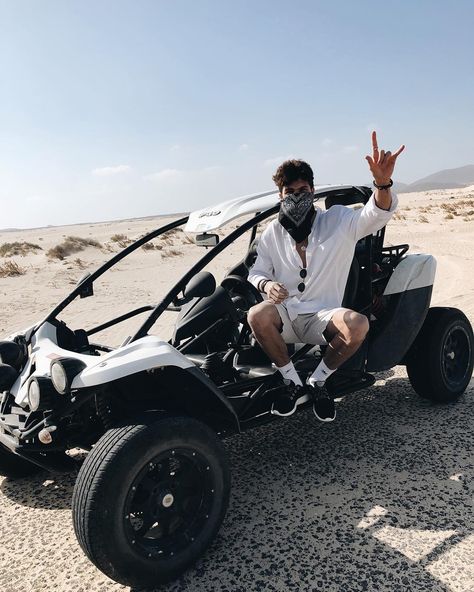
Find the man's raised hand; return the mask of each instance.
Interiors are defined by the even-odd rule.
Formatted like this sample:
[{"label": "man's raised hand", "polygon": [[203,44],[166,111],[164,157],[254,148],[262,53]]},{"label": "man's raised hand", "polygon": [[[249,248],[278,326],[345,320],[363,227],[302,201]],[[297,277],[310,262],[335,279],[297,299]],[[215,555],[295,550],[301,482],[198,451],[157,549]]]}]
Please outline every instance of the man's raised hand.
[{"label": "man's raised hand", "polygon": [[372,147],[373,151],[372,156],[367,155],[366,158],[375,181],[379,185],[386,185],[389,183],[392,176],[395,164],[397,158],[405,148],[405,145],[401,145],[397,151],[393,153],[390,151],[379,150],[377,140],[376,132],[372,131]]}]

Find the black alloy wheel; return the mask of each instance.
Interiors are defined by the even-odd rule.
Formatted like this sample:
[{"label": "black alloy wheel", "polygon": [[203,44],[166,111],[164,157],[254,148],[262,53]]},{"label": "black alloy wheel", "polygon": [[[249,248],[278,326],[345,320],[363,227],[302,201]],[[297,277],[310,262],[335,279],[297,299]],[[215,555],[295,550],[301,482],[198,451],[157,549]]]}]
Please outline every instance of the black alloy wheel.
[{"label": "black alloy wheel", "polygon": [[225,449],[213,430],[196,419],[181,417],[158,417],[154,414],[152,420],[110,429],[95,445],[80,470],[74,491],[72,502],[74,528],[81,547],[92,562],[110,578],[122,584],[137,588],[156,586],[176,578],[201,556],[217,534],[227,508],[230,491],[230,473]]},{"label": "black alloy wheel", "polygon": [[469,321],[462,311],[454,308],[440,307],[432,307],[429,311],[421,330],[406,357],[407,373],[414,390],[422,397],[438,402],[454,402],[465,391],[471,379],[474,365],[474,340],[472,327]]},{"label": "black alloy wheel", "polygon": [[201,454],[190,448],[173,448],[162,453],[150,461],[140,472],[129,489],[124,508],[124,527],[130,541],[147,557],[167,556],[171,557],[183,551],[194,541],[205,525],[212,507],[214,493],[212,477],[207,459]]},{"label": "black alloy wheel", "polygon": [[470,355],[472,357],[472,350],[468,330],[461,324],[456,324],[447,330],[445,337],[444,346],[441,352],[441,358],[440,363],[443,377],[447,385],[453,390],[458,389],[463,383],[469,370]]}]

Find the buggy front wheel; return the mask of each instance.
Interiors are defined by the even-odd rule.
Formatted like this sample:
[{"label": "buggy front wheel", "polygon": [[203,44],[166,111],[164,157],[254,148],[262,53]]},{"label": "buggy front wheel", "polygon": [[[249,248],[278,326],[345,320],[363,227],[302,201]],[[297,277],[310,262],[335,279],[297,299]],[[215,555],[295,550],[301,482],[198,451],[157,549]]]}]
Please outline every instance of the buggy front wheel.
[{"label": "buggy front wheel", "polygon": [[175,578],[200,557],[216,535],[226,512],[230,490],[230,473],[225,450],[217,435],[206,425],[192,418],[178,417],[163,417],[148,424],[141,423],[112,429],[105,433],[89,454],[79,472],[72,499],[73,522],[77,538],[84,552],[99,569],[114,580],[125,585],[139,588],[158,585]]},{"label": "buggy front wheel", "polygon": [[422,397],[438,402],[454,402],[466,390],[472,375],[474,363],[474,342],[472,326],[463,312],[455,308],[439,307],[434,307],[429,309],[424,323],[407,356],[406,364],[408,377],[415,391]]}]

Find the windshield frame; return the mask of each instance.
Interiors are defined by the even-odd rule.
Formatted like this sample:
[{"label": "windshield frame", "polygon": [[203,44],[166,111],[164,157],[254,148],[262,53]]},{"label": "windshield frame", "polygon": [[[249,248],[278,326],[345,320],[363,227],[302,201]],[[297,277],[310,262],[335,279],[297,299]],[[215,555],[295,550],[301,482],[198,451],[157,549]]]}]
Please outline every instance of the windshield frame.
[{"label": "windshield frame", "polygon": [[[197,261],[166,294],[158,305],[143,306],[108,322],[105,325],[110,326],[137,314],[151,310],[150,314],[132,337],[127,341],[130,343],[144,337],[162,314],[170,309],[179,293],[183,291],[190,280],[226,248],[248,230],[252,229],[249,246],[256,237],[258,225],[269,217],[278,212],[280,205],[279,203],[264,211],[257,213],[225,237],[214,247]],[[87,288],[92,286],[95,281],[113,266],[146,243],[169,231],[186,224],[190,215],[174,220],[138,239],[111,258],[92,273],[85,276],[67,296],[41,321],[34,328],[29,338],[46,322],[54,323],[58,315]],[[342,200],[345,205],[360,202],[366,203],[371,192],[371,188],[364,186],[347,186],[343,188],[328,189],[321,193],[314,195],[314,202],[324,197],[327,203],[335,199]],[[93,334],[106,326],[100,326],[92,329],[88,333]]]}]

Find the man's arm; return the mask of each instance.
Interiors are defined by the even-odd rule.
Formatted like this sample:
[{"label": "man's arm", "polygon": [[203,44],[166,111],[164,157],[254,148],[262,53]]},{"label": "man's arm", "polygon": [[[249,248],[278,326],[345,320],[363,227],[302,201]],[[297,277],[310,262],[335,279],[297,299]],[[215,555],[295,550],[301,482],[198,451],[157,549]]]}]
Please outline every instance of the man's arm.
[{"label": "man's arm", "polygon": [[248,281],[254,285],[259,290],[260,283],[265,280],[273,281],[274,273],[273,263],[270,256],[271,250],[268,244],[268,226],[262,234],[259,240],[257,248],[257,256],[253,265],[249,270]]},{"label": "man's arm", "polygon": [[[390,193],[387,201],[377,204],[377,193],[373,192],[367,203],[364,207],[353,211],[349,208],[344,208],[344,210],[348,210],[347,219],[349,223],[348,230],[349,234],[357,241],[362,238],[368,235],[376,232],[385,226],[390,220],[398,205],[398,199],[396,193]],[[388,205],[388,208],[379,207],[382,205]],[[382,193],[382,191],[377,192]]]},{"label": "man's arm", "polygon": [[[374,192],[374,197],[377,207],[383,210],[389,211],[391,209],[392,201],[392,196],[390,188],[382,190],[376,188]],[[376,181],[379,186],[381,184]],[[389,181],[384,184],[388,184],[390,180]]]}]

